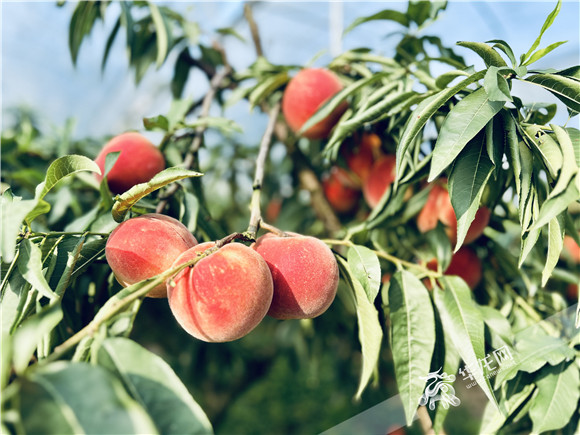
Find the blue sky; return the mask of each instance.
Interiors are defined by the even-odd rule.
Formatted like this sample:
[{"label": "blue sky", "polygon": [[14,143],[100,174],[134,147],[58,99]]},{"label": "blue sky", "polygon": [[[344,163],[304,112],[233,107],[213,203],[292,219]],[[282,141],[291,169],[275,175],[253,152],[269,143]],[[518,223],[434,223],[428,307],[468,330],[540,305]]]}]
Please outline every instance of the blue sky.
[{"label": "blue sky", "polygon": [[[99,69],[106,38],[116,16],[112,8],[81,48],[77,69],[73,68],[68,50],[67,33],[73,4],[58,8],[55,2],[2,2],[2,111],[4,117],[8,108],[21,105],[33,108],[49,123],[62,126],[66,119],[74,117],[77,123],[74,135],[78,137],[112,135],[128,129],[142,129],[141,118],[166,112],[170,103],[168,84],[172,74],[172,62],[159,70],[150,69],[140,86],[135,86],[128,67],[122,39],[116,41],[104,74]],[[385,8],[404,10],[407,2],[264,2],[254,4],[254,16],[259,25],[266,56],[274,63],[306,63],[321,50],[329,50],[332,44],[337,48],[336,27],[332,26],[329,17],[333,15],[344,28],[359,16],[369,15]],[[467,2],[451,1],[441,18],[426,31],[441,37],[444,43],[451,45],[460,40],[477,41],[504,39],[511,44],[517,56],[527,50],[537,35],[547,14],[553,9],[555,2]],[[246,24],[242,16],[242,4],[238,2],[165,2],[200,23],[203,30],[209,34],[215,28],[233,26],[249,41],[245,44],[230,37],[224,45],[235,68],[242,68],[253,62],[255,56]],[[565,1],[555,23],[544,36],[541,47],[560,40],[570,41],[534,66],[566,67],[580,63],[579,24],[579,1]],[[367,45],[382,54],[391,55],[395,39],[384,36],[399,29],[397,24],[382,21],[365,24],[348,34],[340,44],[344,50]],[[263,118],[241,107],[228,114],[244,126],[251,141],[263,130]],[[192,74],[186,91],[196,98],[205,92],[206,80],[200,74]],[[523,100],[554,101],[544,90],[523,88]],[[470,62],[480,66],[480,60],[467,49],[457,49]],[[315,62],[322,66],[332,58],[327,53]]]}]

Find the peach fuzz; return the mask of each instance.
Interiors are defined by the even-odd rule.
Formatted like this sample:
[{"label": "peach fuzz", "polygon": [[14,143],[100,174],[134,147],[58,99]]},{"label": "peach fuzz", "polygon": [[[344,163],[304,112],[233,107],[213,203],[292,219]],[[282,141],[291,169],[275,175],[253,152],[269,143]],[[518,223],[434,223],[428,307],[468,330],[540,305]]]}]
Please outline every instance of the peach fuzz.
[{"label": "peach fuzz", "polygon": [[[243,337],[256,327],[265,316],[270,306],[273,295],[273,282],[268,266],[261,256],[250,248],[239,243],[230,243],[198,261],[193,267],[184,269],[172,281],[168,281],[167,286],[169,305],[174,316],[183,329],[196,338],[208,342],[227,342]],[[177,266],[193,259],[206,250],[215,246],[215,242],[206,242],[189,249],[178,257],[173,265]]]},{"label": "peach fuzz", "polygon": [[[153,176],[162,171],[165,167],[165,161],[163,155],[159,149],[143,136],[138,133],[132,132],[128,132],[117,136],[110,140],[103,148],[95,160],[100,169],[102,174],[104,174],[106,155],[110,153],[120,151],[118,158],[107,176],[108,186],[112,193],[119,194],[125,192],[135,185],[149,181]],[[101,182],[103,175],[97,175],[97,179]]]},{"label": "peach fuzz", "polygon": [[360,199],[360,190],[356,179],[345,169],[338,167],[333,167],[329,175],[322,180],[322,185],[325,196],[332,208],[338,213],[348,213],[354,210]]},{"label": "peach fuzz", "polygon": [[283,237],[270,233],[258,238],[253,247],[265,260],[270,269],[274,284],[274,295],[268,315],[278,319],[295,319],[314,318],[325,312],[334,300],[337,290],[339,278],[339,272],[336,260],[331,250],[321,241],[313,237],[290,233]]},{"label": "peach fuzz", "polygon": [[[337,93],[342,90],[343,86],[338,77],[331,70],[307,68],[300,71],[290,81],[285,89],[282,101],[282,111],[287,124],[294,132],[298,132],[307,120],[326,102]],[[311,139],[319,139],[326,138],[340,117],[346,110],[348,106],[344,101],[327,117],[303,132],[302,136]]]},{"label": "peach fuzz", "polygon": [[[435,184],[431,189],[426,202],[423,208],[417,217],[417,226],[420,232],[424,233],[437,227],[437,222],[440,221],[446,226],[446,232],[452,244],[455,245],[457,241],[457,222],[455,213],[451,203],[450,197],[447,189],[440,184]],[[478,209],[465,237],[464,244],[468,244],[479,238],[489,223],[491,212],[489,208],[483,206]]]},{"label": "peach fuzz", "polygon": [[[170,268],[177,257],[183,252],[197,244],[197,240],[182,223],[171,217],[159,214],[148,214],[129,219],[115,228],[108,238],[105,251],[107,261],[119,283],[125,287],[156,275]],[[147,296],[159,298],[166,297],[166,284],[162,283],[149,292]]]},{"label": "peach fuzz", "polygon": [[385,155],[375,162],[368,177],[363,184],[363,195],[369,207],[374,208],[378,205],[382,196],[394,181],[396,176],[396,157],[393,155]]}]

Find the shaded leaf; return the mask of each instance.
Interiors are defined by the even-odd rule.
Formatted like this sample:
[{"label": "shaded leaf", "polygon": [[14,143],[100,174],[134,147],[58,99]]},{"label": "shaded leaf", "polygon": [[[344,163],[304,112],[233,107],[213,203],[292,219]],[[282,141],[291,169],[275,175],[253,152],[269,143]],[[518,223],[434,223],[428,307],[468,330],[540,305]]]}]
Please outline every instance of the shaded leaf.
[{"label": "shaded leaf", "polygon": [[565,232],[564,229],[564,217],[561,213],[560,215],[551,219],[548,225],[548,249],[546,262],[542,274],[542,286],[545,286],[552,273],[554,268],[558,262],[563,246],[563,240]]},{"label": "shaded leaf", "polygon": [[38,368],[21,381],[19,396],[19,410],[26,433],[109,433],[144,433],[153,434],[157,433],[155,426],[147,414],[128,394],[119,382],[104,368],[84,363],[70,363],[62,361]]},{"label": "shaded leaf", "polygon": [[51,300],[59,299],[50,287],[42,271],[43,267],[42,260],[42,254],[40,248],[29,240],[27,239],[23,239],[19,246],[19,254],[17,262],[18,271],[32,286],[35,289],[41,294]]},{"label": "shaded leaf", "polygon": [[576,364],[572,363],[568,364],[563,363],[555,367],[549,368],[542,373],[542,377],[536,381],[538,392],[533,401],[529,414],[533,424],[533,432],[538,433],[546,431],[559,429],[565,426],[571,418],[575,411],[580,397],[580,385],[579,370]]},{"label": "shaded leaf", "polygon": [[[576,163],[574,147],[570,138],[566,131],[561,127],[557,125],[551,124],[552,129],[554,131],[562,152],[563,158],[562,167],[556,184],[550,193],[548,199],[555,197],[564,191],[571,181],[574,175],[578,173],[579,169]],[[578,143],[576,145],[578,148]]]},{"label": "shaded leaf", "polygon": [[336,256],[343,277],[354,292],[359,330],[359,339],[361,344],[362,356],[362,368],[359,386],[355,396],[356,400],[360,398],[369,381],[378,362],[380,352],[382,337],[382,330],[379,322],[377,309],[370,303],[363,287],[353,275],[346,260],[339,256]]},{"label": "shaded leaf", "polygon": [[556,216],[568,208],[569,205],[580,198],[580,172],[578,172],[573,180],[568,185],[564,191],[557,196],[547,199],[541,206],[539,215],[533,226],[529,229],[532,231],[545,225]]},{"label": "shaded leaf", "polygon": [[476,213],[480,206],[481,197],[493,170],[493,165],[487,154],[484,138],[483,134],[480,134],[469,143],[459,155],[453,165],[449,179],[449,191],[451,202],[457,218],[457,240],[454,252],[457,252],[462,245]]},{"label": "shaded leaf", "polygon": [[494,39],[492,40],[486,41],[486,43],[493,43],[495,44],[491,47],[493,48],[497,48],[504,52],[508,57],[514,68],[516,65],[516,59],[512,50],[509,44],[506,42],[502,40],[498,39]]},{"label": "shaded leaf", "polygon": [[396,380],[403,404],[408,425],[411,425],[425,387],[425,379],[429,372],[431,360],[435,345],[435,321],[429,293],[420,280],[408,271],[399,271],[391,278],[388,293],[388,301],[390,313],[392,350],[395,369]]},{"label": "shaded leaf", "polygon": [[577,81],[571,78],[554,74],[538,74],[525,78],[524,81],[538,85],[548,90],[565,104],[568,108],[577,113],[580,112],[580,88]]},{"label": "shaded leaf", "polygon": [[196,177],[204,175],[198,172],[177,167],[172,167],[164,170],[155,175],[150,181],[136,185],[121,195],[117,196],[112,210],[113,218],[118,222],[122,222],[126,214],[140,199],[170,183],[187,178]]},{"label": "shaded leaf", "polygon": [[507,102],[513,100],[511,96],[510,89],[507,80],[500,73],[498,68],[493,66],[488,68],[488,70],[484,78],[484,88],[486,92],[489,97],[490,101],[502,101]]},{"label": "shaded leaf", "polygon": [[16,242],[25,218],[37,205],[37,201],[33,200],[21,200],[18,198],[13,198],[3,193],[1,200],[1,207],[2,219],[1,232],[2,236],[1,243],[2,262],[11,263],[14,258],[16,249]]},{"label": "shaded leaf", "polygon": [[159,432],[165,434],[201,434],[212,433],[211,425],[206,415],[190,394],[188,390],[168,364],[158,356],[152,353],[133,341],[126,338],[119,337],[106,339],[99,348],[97,359],[98,364],[108,369],[117,375],[131,394],[146,411],[154,422]]},{"label": "shaded leaf", "polygon": [[156,64],[158,69],[163,63],[167,55],[169,48],[169,32],[168,25],[165,16],[154,2],[149,2],[148,4],[150,9],[152,20],[155,28],[157,51]]}]

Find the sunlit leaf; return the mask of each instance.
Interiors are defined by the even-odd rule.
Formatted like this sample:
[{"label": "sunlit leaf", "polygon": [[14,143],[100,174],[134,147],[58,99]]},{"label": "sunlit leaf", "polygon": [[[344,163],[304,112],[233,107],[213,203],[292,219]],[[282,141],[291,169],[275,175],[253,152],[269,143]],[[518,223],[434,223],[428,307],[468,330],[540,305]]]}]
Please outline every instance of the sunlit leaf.
[{"label": "sunlit leaf", "polygon": [[530,48],[527,53],[523,54],[520,59],[520,64],[525,64],[524,62],[529,58],[539,45],[542,37],[545,32],[553,23],[561,8],[561,0],[558,0],[554,10],[549,14],[544,23],[541,29],[540,33]]},{"label": "sunlit leaf", "polygon": [[373,303],[379,291],[381,283],[381,270],[378,258],[370,249],[364,246],[356,245],[349,248],[347,257],[349,266],[353,276],[357,279],[364,289],[370,302]]},{"label": "sunlit leaf", "polygon": [[493,66],[498,67],[506,67],[507,65],[501,55],[490,46],[488,44],[477,42],[473,42],[461,41],[456,43],[458,45],[467,48],[473,51],[481,57],[484,61],[487,67]]},{"label": "sunlit leaf", "polygon": [[385,9],[377,13],[370,16],[364,17],[360,17],[356,19],[344,30],[343,35],[344,36],[356,27],[364,23],[377,20],[387,20],[394,21],[406,27],[410,26],[409,25],[409,21],[407,15],[401,12],[394,10]]}]

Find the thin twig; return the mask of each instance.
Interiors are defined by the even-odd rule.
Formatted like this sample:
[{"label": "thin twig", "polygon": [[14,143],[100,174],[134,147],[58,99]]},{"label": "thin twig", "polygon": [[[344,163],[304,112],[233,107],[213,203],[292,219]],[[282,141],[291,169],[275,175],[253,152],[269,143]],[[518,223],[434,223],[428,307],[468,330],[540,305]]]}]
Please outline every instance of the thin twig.
[{"label": "thin twig", "polygon": [[[203,100],[199,120],[209,116],[209,112],[214,98],[217,91],[221,86],[223,81],[232,71],[231,67],[228,65],[214,75],[210,82],[210,87]],[[195,133],[188,151],[186,155],[182,166],[187,169],[192,168],[196,154],[203,142],[203,135],[208,126],[200,126],[196,128]],[[166,206],[170,197],[175,194],[179,188],[179,184],[175,183],[168,188],[156,208],[156,213],[161,213]]]},{"label": "thin twig", "polygon": [[259,228],[260,222],[262,217],[260,204],[261,192],[265,170],[265,164],[267,157],[274,130],[278,117],[280,109],[280,104],[278,103],[271,108],[269,115],[269,121],[261,141],[258,156],[256,160],[256,167],[253,185],[253,192],[250,205],[251,213],[249,224],[247,232],[255,238],[255,236]]},{"label": "thin twig", "polygon": [[253,17],[252,8],[247,2],[244,6],[244,15],[249,25],[252,38],[256,52],[258,57],[263,57],[263,51],[260,37],[258,28],[256,23]]}]

